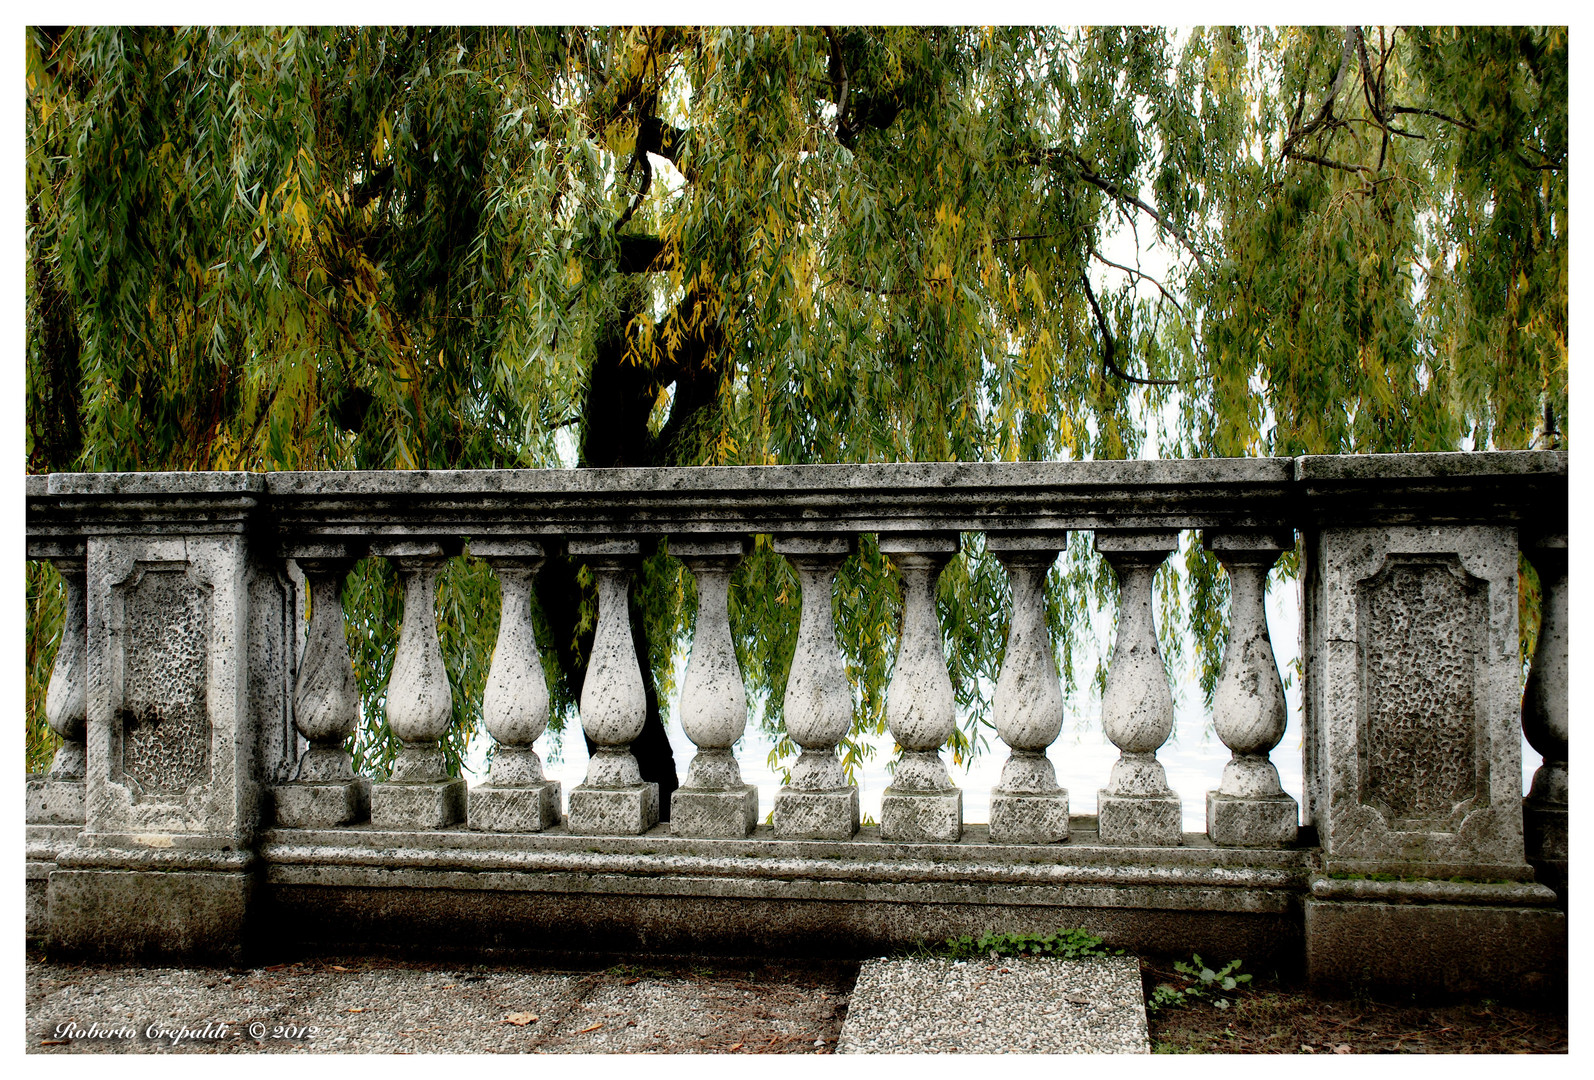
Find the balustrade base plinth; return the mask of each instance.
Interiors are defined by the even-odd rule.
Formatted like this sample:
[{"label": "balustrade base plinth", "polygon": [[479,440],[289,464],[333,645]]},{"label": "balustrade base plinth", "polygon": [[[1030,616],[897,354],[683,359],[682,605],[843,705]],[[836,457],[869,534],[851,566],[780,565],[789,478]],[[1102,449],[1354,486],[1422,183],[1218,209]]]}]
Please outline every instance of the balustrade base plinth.
[{"label": "balustrade base plinth", "polygon": [[1116,795],[1104,789],[1098,791],[1098,832],[1102,843],[1135,846],[1174,846],[1182,843],[1182,806],[1178,795],[1154,796],[1132,796]]},{"label": "balustrade base plinth", "polygon": [[561,782],[545,781],[541,783],[511,786],[482,785],[468,791],[467,825],[472,829],[490,832],[540,832],[560,824]]},{"label": "balustrade base plinth", "polygon": [[887,787],[882,796],[881,835],[883,840],[898,842],[957,842],[962,836],[962,793],[960,789],[924,792]]},{"label": "balustrade base plinth", "polygon": [[276,823],[282,826],[307,828],[330,827],[359,823],[369,819],[371,812],[371,782],[363,777],[347,781],[311,781],[277,785],[272,788]]},{"label": "balustrade base plinth", "polygon": [[739,789],[725,791],[679,788],[671,796],[671,833],[677,836],[705,838],[744,838],[752,835],[758,824],[759,797],[756,786],[748,784]]},{"label": "balustrade base plinth", "polygon": [[990,799],[990,838],[992,843],[1021,844],[1046,844],[1067,842],[1070,838],[1068,793],[1064,789],[1054,794],[1034,794],[1004,793],[994,790]]},{"label": "balustrade base plinth", "polygon": [[623,788],[595,788],[582,783],[570,791],[566,825],[570,832],[583,835],[620,836],[640,835],[659,823],[659,787],[657,783],[645,783]]},{"label": "balustrade base plinth", "polygon": [[1208,838],[1217,846],[1253,848],[1274,848],[1291,845],[1297,840],[1299,811],[1297,802],[1290,796],[1283,793],[1269,797],[1248,797],[1232,796],[1213,789],[1207,796]]},{"label": "balustrade base plinth", "polygon": [[30,775],[26,783],[26,822],[30,824],[84,824],[86,782],[54,779],[46,775]]},{"label": "balustrade base plinth", "polygon": [[52,958],[91,958],[102,962],[173,961],[238,965],[246,957],[257,874],[249,872],[114,870],[55,870],[49,874],[47,890],[48,918],[47,948]]},{"label": "balustrade base plinth", "polygon": [[373,827],[380,829],[431,829],[444,828],[463,822],[466,814],[467,786],[463,779],[450,779],[438,781],[377,783],[371,786],[371,820]]},{"label": "balustrade base plinth", "polygon": [[773,835],[782,840],[850,840],[859,832],[861,818],[859,796],[856,786],[836,791],[816,792],[784,787],[776,796],[772,819]]}]

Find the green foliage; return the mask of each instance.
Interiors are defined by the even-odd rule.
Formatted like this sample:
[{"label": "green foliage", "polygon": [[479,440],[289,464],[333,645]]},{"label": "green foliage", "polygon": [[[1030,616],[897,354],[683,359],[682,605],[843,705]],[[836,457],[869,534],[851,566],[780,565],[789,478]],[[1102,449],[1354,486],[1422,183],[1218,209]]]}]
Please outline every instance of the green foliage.
[{"label": "green foliage", "polygon": [[967,935],[948,939],[940,953],[955,960],[1008,956],[1043,956],[1067,959],[1123,955],[1123,950],[1109,950],[1101,938],[1077,928],[1057,930],[1047,934],[986,933],[977,938]]},{"label": "green foliage", "polygon": [[1193,955],[1191,964],[1176,960],[1174,969],[1186,978],[1187,986],[1175,987],[1165,983],[1158,985],[1147,1000],[1147,1011],[1153,1013],[1161,1009],[1183,1007],[1199,1001],[1209,1001],[1215,1009],[1228,1009],[1231,1004],[1229,997],[1251,981],[1251,974],[1236,974],[1242,963],[1237,959],[1216,970],[1206,966],[1198,955]]},{"label": "green foliage", "polygon": [[45,697],[65,615],[65,585],[52,565],[42,561],[30,561],[27,566],[25,583],[28,625],[31,631],[26,638],[25,691],[26,771],[30,773],[47,771],[60,741],[48,725],[44,709]]},{"label": "green foliage", "polygon": [[[747,28],[74,28],[26,33],[27,433],[29,470],[551,467],[573,441],[578,465],[753,464],[839,461],[1073,459],[1399,451],[1567,445],[1568,57],[1566,28]],[[952,757],[980,753],[1006,623],[1005,578],[972,536],[942,578],[937,601],[962,719]],[[844,764],[855,773],[882,718],[901,599],[890,565],[866,536],[832,597],[858,699]],[[776,734],[796,625],[796,579],[761,537],[732,585],[736,646],[763,725]],[[1169,658],[1194,667],[1209,699],[1225,636],[1227,585],[1214,560],[1187,539],[1182,557],[1158,574],[1159,633]],[[400,610],[395,577],[372,561],[345,584],[345,610],[365,707],[356,755],[380,774],[394,750],[379,709]],[[449,760],[464,753],[496,627],[496,588],[478,563],[454,563],[440,585],[440,623],[457,705]],[[1117,586],[1088,544],[1074,543],[1049,577],[1047,613],[1070,692],[1078,657],[1110,655],[1088,618]],[[595,612],[590,580],[553,558],[568,605],[533,609],[559,728],[572,717]],[[646,558],[634,599],[662,708],[693,611],[691,579],[661,547]],[[30,569],[29,665],[50,650],[49,577]],[[1523,650],[1531,649],[1535,580],[1523,575]]]}]

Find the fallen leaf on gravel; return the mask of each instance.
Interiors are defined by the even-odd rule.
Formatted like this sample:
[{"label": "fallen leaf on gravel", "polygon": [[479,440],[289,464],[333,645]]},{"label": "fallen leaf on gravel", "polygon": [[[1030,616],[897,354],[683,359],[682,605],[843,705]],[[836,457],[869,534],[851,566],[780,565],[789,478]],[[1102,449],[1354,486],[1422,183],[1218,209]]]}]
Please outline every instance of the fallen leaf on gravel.
[{"label": "fallen leaf on gravel", "polygon": [[450,990],[456,988],[456,984],[446,984],[438,988],[441,990]]},{"label": "fallen leaf on gravel", "polygon": [[1064,995],[1064,1000],[1070,1003],[1078,1005],[1090,1005],[1092,1002],[1089,997],[1075,993],[1069,993]]},{"label": "fallen leaf on gravel", "polygon": [[61,1040],[47,1040],[41,1041],[40,1046],[49,1046],[70,1045],[71,1040],[67,1039]]},{"label": "fallen leaf on gravel", "polygon": [[329,965],[330,970],[343,973],[348,973],[351,969],[338,965]]},{"label": "fallen leaf on gravel", "polygon": [[633,977],[622,981],[622,985],[630,986],[640,982],[640,978]]},{"label": "fallen leaf on gravel", "polygon": [[362,1013],[366,1010],[362,1007],[351,1007],[346,1010],[346,1012],[351,1013]]},{"label": "fallen leaf on gravel", "polygon": [[577,1034],[584,1034],[594,1032],[603,1027],[603,1022],[597,1022],[586,1028],[580,1030]]},{"label": "fallen leaf on gravel", "polygon": [[1334,1048],[1334,1054],[1352,1054],[1352,1048],[1347,1044],[1340,1044]]},{"label": "fallen leaf on gravel", "polygon": [[729,1047],[727,1052],[733,1052],[742,1049],[744,1044],[741,1042],[739,1042]]},{"label": "fallen leaf on gravel", "polygon": [[502,1022],[518,1026],[524,1026],[538,1020],[538,1016],[529,1012],[513,1012],[506,1015]]}]

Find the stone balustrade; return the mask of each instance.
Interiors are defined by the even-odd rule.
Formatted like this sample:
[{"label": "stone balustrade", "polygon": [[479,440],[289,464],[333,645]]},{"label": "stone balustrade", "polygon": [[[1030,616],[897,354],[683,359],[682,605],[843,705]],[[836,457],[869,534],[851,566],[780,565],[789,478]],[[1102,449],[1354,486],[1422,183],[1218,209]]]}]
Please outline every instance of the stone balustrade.
[{"label": "stone balustrade", "polygon": [[[382,939],[423,939],[451,920],[513,910],[524,927],[639,926],[685,918],[687,941],[762,912],[792,940],[885,940],[993,919],[1089,915],[1130,943],[1156,937],[1149,912],[1179,910],[1180,940],[1264,938],[1263,916],[1302,939],[1313,976],[1328,982],[1362,962],[1366,926],[1405,936],[1430,925],[1553,943],[1565,920],[1538,877],[1565,893],[1567,778],[1566,455],[1528,452],[1135,462],[923,464],[631,470],[228,474],[66,474],[28,478],[28,555],[53,561],[67,582],[67,614],[44,712],[62,743],[50,773],[28,780],[30,919],[59,950],[96,955],[237,953],[263,915],[327,910]],[[1154,618],[1153,577],[1187,532],[1217,556],[1231,584],[1228,636],[1213,702],[1213,726],[1232,757],[1206,796],[1206,833],[1183,832],[1183,802],[1159,758],[1173,725],[1173,701]],[[964,533],[980,533],[1011,581],[1011,620],[991,712],[1007,755],[986,822],[970,822],[941,752],[958,723],[934,596]],[[1045,577],[1074,532],[1085,532],[1118,579],[1117,625],[1099,723],[1119,752],[1089,817],[1073,813],[1048,754],[1063,725],[1063,699],[1045,615]],[[783,713],[798,754],[787,783],[765,807],[734,756],[748,713],[727,610],[731,574],[758,534],[795,570],[802,609]],[[903,607],[885,715],[900,752],[876,828],[860,828],[859,795],[836,759],[855,707],[832,613],[835,578],[867,533],[900,574]],[[642,781],[632,749],[647,711],[627,596],[645,542],[661,537],[696,579],[698,609],[677,717],[696,750],[662,827],[658,785]],[[473,789],[446,772],[440,746],[455,710],[437,636],[434,589],[444,560],[465,550],[486,561],[501,582],[502,611],[481,713],[496,747],[487,781]],[[549,724],[549,695],[532,625],[532,581],[555,551],[586,564],[598,588],[597,624],[578,709],[592,751],[585,779],[566,793],[546,777],[534,744]],[[401,747],[389,778],[355,776],[346,746],[360,707],[339,601],[344,576],[365,556],[385,557],[403,581],[404,606],[384,714]],[[1285,731],[1285,698],[1271,640],[1299,632],[1302,653],[1304,805],[1284,792],[1271,757]],[[1263,606],[1267,574],[1300,534],[1302,626],[1269,628]],[[1544,617],[1524,696],[1517,652],[1518,552],[1538,568]],[[399,914],[390,899],[445,894],[473,898],[449,914]],[[1369,899],[1341,882],[1411,878],[1411,893]],[[1523,803],[1519,731],[1545,759]],[[1440,903],[1422,881],[1476,880],[1477,897],[1453,881]]]}]

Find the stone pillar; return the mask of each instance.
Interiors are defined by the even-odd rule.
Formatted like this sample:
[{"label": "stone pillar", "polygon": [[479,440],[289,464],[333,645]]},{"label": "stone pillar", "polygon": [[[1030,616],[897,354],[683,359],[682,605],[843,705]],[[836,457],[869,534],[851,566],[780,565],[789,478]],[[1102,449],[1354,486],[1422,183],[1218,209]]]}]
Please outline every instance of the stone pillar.
[{"label": "stone pillar", "polygon": [[46,694],[45,715],[50,728],[61,741],[47,775],[27,780],[26,821],[30,824],[76,825],[83,824],[87,760],[86,755],[87,687],[86,556],[80,541],[72,553],[49,558],[66,584],[66,601],[61,634]]},{"label": "stone pillar", "polygon": [[1517,538],[1513,527],[1444,525],[1438,526],[1325,527],[1307,534],[1304,621],[1309,784],[1315,783],[1313,814],[1328,871],[1516,881],[1532,874],[1524,859],[1521,806]]},{"label": "stone pillar", "polygon": [[1534,775],[1529,794],[1523,801],[1523,823],[1526,857],[1538,870],[1541,879],[1564,896],[1567,887],[1568,859],[1568,763],[1569,719],[1568,699],[1569,633],[1567,581],[1568,569],[1567,536],[1559,534],[1529,538],[1523,549],[1539,574],[1541,593],[1541,624],[1522,703],[1522,726],[1528,742],[1544,759]]},{"label": "stone pillar", "polygon": [[1265,609],[1266,577],[1281,554],[1293,547],[1293,534],[1286,532],[1208,530],[1204,541],[1226,570],[1231,586],[1230,631],[1214,696],[1214,725],[1220,738],[1233,754],[1223,771],[1220,787],[1207,795],[1208,836],[1215,845],[1237,847],[1277,847],[1295,843],[1300,809],[1294,799],[1282,790],[1277,769],[1268,756],[1286,730],[1287,711],[1283,688],[1269,634]]},{"label": "stone pillar", "polygon": [[683,730],[698,748],[684,784],[673,793],[671,803],[671,830],[676,836],[744,838],[754,833],[758,818],[758,788],[744,782],[732,749],[744,732],[747,718],[744,686],[734,647],[728,612],[728,591],[732,573],[745,551],[745,540],[737,538],[688,538],[672,542],[669,550],[690,568],[697,582],[698,605],[692,651],[682,684],[680,709]]},{"label": "stone pillar", "polygon": [[1103,727],[1108,737],[1122,752],[1112,768],[1107,788],[1098,792],[1099,836],[1103,843],[1134,845],[1176,845],[1182,842],[1181,801],[1168,785],[1165,770],[1155,756],[1173,727],[1173,706],[1166,670],[1160,655],[1152,609],[1152,585],[1156,570],[1178,544],[1178,532],[1167,530],[1096,531],[1095,546],[1113,567],[1119,581],[1119,603],[1116,639],[1103,698]]},{"label": "stone pillar", "polygon": [[891,733],[902,750],[892,781],[882,796],[881,837],[889,841],[928,842],[957,842],[962,834],[962,792],[953,785],[939,751],[956,728],[955,700],[945,661],[936,608],[935,586],[942,569],[959,548],[956,534],[906,535],[881,535],[880,548],[900,570],[903,583],[903,615],[896,659],[887,696],[886,717]]},{"label": "stone pillar", "polygon": [[435,610],[436,578],[447,556],[438,542],[403,540],[371,545],[372,553],[386,556],[400,573],[405,589],[403,621],[386,696],[386,715],[390,731],[402,742],[389,782],[372,785],[372,823],[375,828],[402,830],[445,828],[465,820],[466,781],[447,776],[441,745],[452,720],[452,694],[437,635]]},{"label": "stone pillar", "polygon": [[584,781],[570,791],[567,826],[572,833],[595,835],[641,835],[659,822],[659,792],[657,783],[644,783],[630,745],[640,735],[646,719],[645,687],[630,625],[628,586],[641,549],[638,540],[571,540],[568,550],[573,557],[584,558],[598,581],[598,621],[580,699],[580,713],[584,731],[596,746]]},{"label": "stone pillar", "polygon": [[844,661],[836,641],[832,609],[832,592],[838,569],[854,549],[854,537],[776,536],[773,550],[787,557],[798,577],[801,593],[801,612],[797,639],[784,698],[784,714],[788,736],[802,749],[787,785],[776,795],[772,821],[775,837],[782,839],[850,840],[860,829],[859,789],[848,782],[836,755],[836,746],[850,729],[853,717],[853,699]]},{"label": "stone pillar", "polygon": [[[237,963],[245,956],[255,895],[256,843],[267,792],[263,779],[281,763],[270,753],[291,730],[291,594],[281,579],[278,559],[255,544],[262,478],[240,474],[174,474],[50,477],[50,481],[77,493],[86,522],[86,670],[85,823],[75,841],[58,849],[47,883],[48,947],[52,956],[90,956],[99,960]],[[138,496],[137,514],[117,514],[127,496]]]},{"label": "stone pillar", "polygon": [[1047,625],[1045,588],[1048,571],[1066,543],[1066,534],[987,533],[986,549],[1003,562],[1011,581],[1012,611],[1006,649],[992,704],[995,728],[1012,751],[990,800],[990,839],[992,843],[1044,844],[1069,840],[1069,793],[1058,786],[1054,767],[1045,753],[1063,726],[1063,701],[1053,645]]},{"label": "stone pillar", "polygon": [[538,832],[561,823],[561,784],[546,779],[534,744],[548,725],[550,700],[531,616],[531,595],[534,579],[545,558],[543,546],[534,540],[473,540],[471,553],[489,563],[499,579],[501,595],[500,626],[483,697],[483,722],[496,743],[487,781],[468,792],[468,825],[474,829],[497,832]]},{"label": "stone pillar", "polygon": [[348,651],[341,597],[342,583],[355,560],[336,546],[292,549],[292,555],[308,582],[310,618],[292,697],[296,729],[310,744],[299,758],[292,782],[273,787],[276,823],[288,827],[334,827],[363,822],[370,816],[371,782],[354,774],[350,752],[343,745],[356,728],[360,709],[360,694]]}]

